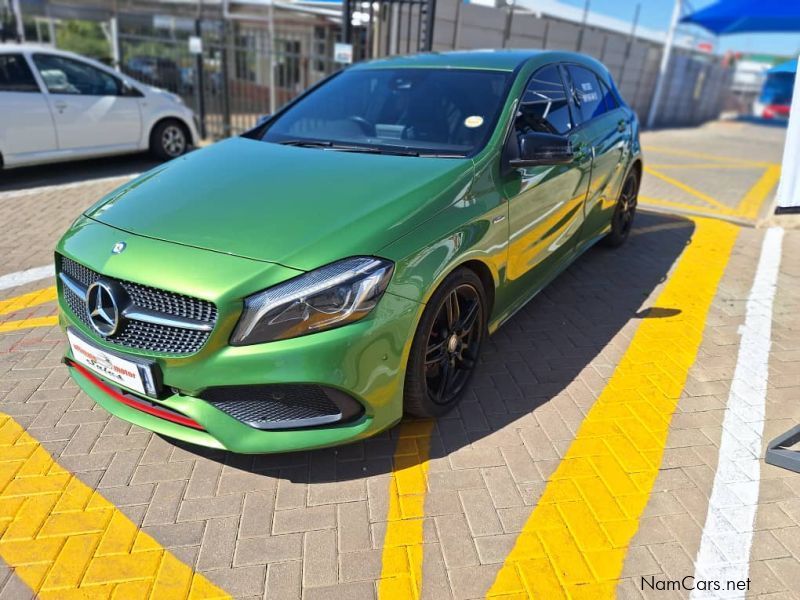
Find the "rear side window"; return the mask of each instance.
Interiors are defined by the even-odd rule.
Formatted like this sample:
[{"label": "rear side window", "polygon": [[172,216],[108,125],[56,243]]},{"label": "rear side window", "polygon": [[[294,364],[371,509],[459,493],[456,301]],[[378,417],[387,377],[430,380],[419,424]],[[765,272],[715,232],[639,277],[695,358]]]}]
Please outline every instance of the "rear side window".
[{"label": "rear side window", "polygon": [[20,54],[0,54],[0,91],[13,92],[40,92],[39,88],[29,67],[24,57]]},{"label": "rear side window", "polygon": [[568,70],[571,81],[573,99],[576,105],[580,123],[586,122],[606,112],[606,105],[604,99],[604,94],[597,77],[591,70],[574,65],[569,65]]},{"label": "rear side window", "polygon": [[557,65],[551,65],[541,69],[532,76],[522,96],[519,107],[515,124],[518,133],[541,132],[555,134],[564,134],[571,130],[572,125],[566,90]]},{"label": "rear side window", "polygon": [[607,111],[611,111],[619,107],[619,104],[614,94],[604,82],[598,78],[600,83],[600,87],[602,91],[606,108]]},{"label": "rear side window", "polygon": [[36,66],[50,93],[55,94],[66,94],[100,96],[115,95],[120,95],[120,83],[115,77],[101,70],[83,62],[60,56],[37,54],[32,57]]}]

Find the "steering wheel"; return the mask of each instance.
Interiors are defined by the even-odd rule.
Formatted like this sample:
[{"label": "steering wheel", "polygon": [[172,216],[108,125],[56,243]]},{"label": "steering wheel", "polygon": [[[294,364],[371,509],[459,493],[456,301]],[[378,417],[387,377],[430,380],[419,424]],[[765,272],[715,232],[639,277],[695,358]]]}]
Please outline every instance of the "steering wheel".
[{"label": "steering wheel", "polygon": [[371,123],[364,118],[360,116],[355,115],[347,118],[347,120],[352,122],[359,126],[365,136],[370,137],[376,137],[376,130],[375,125]]}]

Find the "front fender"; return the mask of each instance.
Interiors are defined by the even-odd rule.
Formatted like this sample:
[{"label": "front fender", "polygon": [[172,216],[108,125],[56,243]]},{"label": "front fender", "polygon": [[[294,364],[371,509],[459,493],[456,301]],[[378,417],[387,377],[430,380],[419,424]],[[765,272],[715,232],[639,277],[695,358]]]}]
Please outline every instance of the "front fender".
[{"label": "front fender", "polygon": [[499,283],[507,258],[508,225],[507,220],[508,205],[497,195],[477,198],[468,190],[463,196],[435,217],[404,236],[381,249],[378,254],[394,261],[397,266],[389,289],[392,293],[423,304],[427,302],[442,280],[457,267],[469,261],[478,261],[488,269],[496,287]]}]

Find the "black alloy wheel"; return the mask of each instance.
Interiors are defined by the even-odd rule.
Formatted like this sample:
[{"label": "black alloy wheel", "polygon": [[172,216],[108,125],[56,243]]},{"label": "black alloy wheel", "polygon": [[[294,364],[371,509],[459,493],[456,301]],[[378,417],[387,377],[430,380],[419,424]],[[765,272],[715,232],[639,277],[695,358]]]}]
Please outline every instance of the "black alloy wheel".
[{"label": "black alloy wheel", "polygon": [[621,245],[626,241],[630,234],[635,215],[638,202],[638,178],[635,172],[631,172],[628,176],[623,185],[612,217],[611,230],[605,239],[606,246],[617,247]]},{"label": "black alloy wheel", "polygon": [[445,413],[458,403],[462,393],[474,370],[486,331],[486,301],[482,283],[475,273],[467,269],[459,269],[449,276],[431,298],[421,320],[413,342],[406,377],[405,400],[405,411],[413,415],[423,417],[436,417]]}]

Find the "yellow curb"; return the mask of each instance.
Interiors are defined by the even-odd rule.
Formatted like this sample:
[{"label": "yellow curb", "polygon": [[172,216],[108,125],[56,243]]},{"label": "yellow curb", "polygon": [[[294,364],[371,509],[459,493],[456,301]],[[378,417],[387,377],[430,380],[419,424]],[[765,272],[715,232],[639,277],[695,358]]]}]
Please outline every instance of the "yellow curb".
[{"label": "yellow curb", "polygon": [[405,421],[400,425],[398,441],[394,456],[394,465],[389,487],[389,501],[386,532],[382,555],[382,570],[377,593],[381,600],[397,599],[404,600],[411,598],[418,600],[421,596],[422,580],[424,504],[427,487],[427,478],[430,438],[433,428],[433,420]]},{"label": "yellow curb", "polygon": [[780,165],[770,165],[765,171],[761,178],[751,188],[739,204],[736,210],[743,217],[748,219],[755,220],[758,216],[762,205],[764,201],[780,179],[781,169]]},{"label": "yellow curb", "polygon": [[658,473],[672,415],[702,340],[706,317],[737,237],[738,228],[723,221],[696,218],[696,230],[653,306],[679,310],[672,316],[644,319],[602,393],[589,411],[569,449],[550,479],[487,596],[525,595],[539,598],[613,598],[629,542],[636,531]]},{"label": "yellow curb", "polygon": [[111,503],[59,465],[45,449],[8,415],[0,413],[0,557],[39,598],[52,599],[104,597],[137,598],[229,598],[228,594],[184,564],[144,533]]}]

